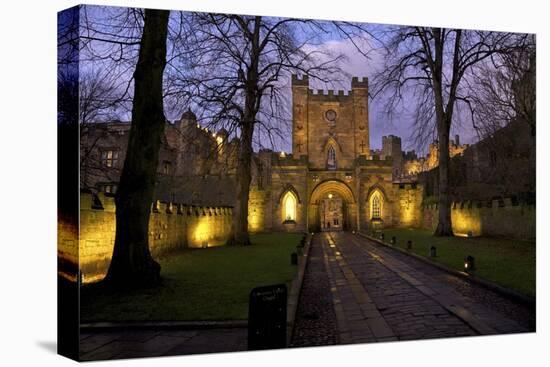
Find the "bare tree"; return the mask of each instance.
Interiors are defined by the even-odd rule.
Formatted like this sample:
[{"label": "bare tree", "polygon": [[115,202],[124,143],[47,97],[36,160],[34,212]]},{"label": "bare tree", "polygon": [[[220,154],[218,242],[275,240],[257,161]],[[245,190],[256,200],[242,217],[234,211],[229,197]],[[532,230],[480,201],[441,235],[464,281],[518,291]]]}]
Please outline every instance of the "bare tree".
[{"label": "bare tree", "polygon": [[116,233],[113,255],[106,278],[106,282],[127,287],[135,287],[157,283],[160,278],[160,265],[151,257],[148,240],[148,226],[157,170],[159,151],[166,121],[163,109],[163,100],[162,85],[164,69],[166,64],[166,46],[169,11],[157,10],[145,10],[143,32],[141,37],[138,61],[134,74],[134,91],[132,113],[132,119],[126,156],[116,197]]},{"label": "bare tree", "polygon": [[195,104],[205,112],[204,116],[210,126],[223,127],[228,131],[228,136],[239,136],[236,179],[237,191],[234,213],[232,244],[250,244],[248,232],[248,205],[254,137],[260,130],[264,135],[260,138],[269,139],[281,132],[281,125],[285,120],[284,107],[288,92],[285,82],[290,79],[290,73],[303,73],[327,82],[338,70],[335,63],[342,57],[337,55],[324,62],[319,62],[317,57],[322,51],[307,47],[308,43],[325,31],[320,23],[306,20],[218,14],[193,13],[194,32],[192,42],[187,42],[186,47],[195,51],[181,54],[192,54],[193,60],[184,63],[189,66],[189,74],[175,77],[183,81]]},{"label": "bare tree", "polygon": [[467,76],[474,66],[493,56],[510,52],[517,46],[518,38],[515,34],[454,29],[415,27],[393,27],[383,36],[387,41],[385,47],[385,67],[375,80],[375,90],[379,93],[391,91],[387,103],[387,108],[392,109],[407,99],[406,103],[416,105],[415,120],[415,127],[417,138],[424,139],[436,132],[439,150],[439,222],[434,234],[438,236],[453,236],[450,207],[449,182],[449,136],[451,127],[457,118],[455,110],[459,104],[469,108],[472,102],[469,98]]},{"label": "bare tree", "polygon": [[482,138],[493,135],[495,131],[516,120],[527,123],[534,138],[536,131],[536,43],[534,34],[527,34],[518,39],[518,44],[516,48],[508,53],[496,55],[485,62],[479,64],[472,71],[474,87],[471,92],[475,119],[475,126]]}]

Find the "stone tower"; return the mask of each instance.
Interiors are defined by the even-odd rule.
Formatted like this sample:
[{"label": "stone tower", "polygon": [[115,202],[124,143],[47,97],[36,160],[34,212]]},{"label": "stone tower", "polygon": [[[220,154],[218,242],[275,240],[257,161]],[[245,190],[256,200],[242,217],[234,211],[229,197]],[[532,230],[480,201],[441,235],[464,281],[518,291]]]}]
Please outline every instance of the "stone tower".
[{"label": "stone tower", "polygon": [[301,79],[296,75],[292,75],[292,88],[293,108],[292,113],[293,113],[292,136],[292,153],[294,157],[298,157],[302,155],[307,155],[308,149],[308,109],[309,79],[307,75],[303,76]]},{"label": "stone tower", "polygon": [[354,110],[354,128],[356,157],[363,155],[368,156],[370,151],[369,134],[368,98],[368,79],[363,77],[361,81],[356,77],[352,77],[352,94]]},{"label": "stone tower", "polygon": [[401,138],[397,136],[392,135],[382,136],[382,154],[384,158],[389,156],[392,157],[393,164],[393,168],[392,173],[394,180],[401,175],[403,170],[403,154],[402,149]]},{"label": "stone tower", "polygon": [[368,82],[366,78],[359,79],[354,77],[351,84],[351,90],[346,94],[342,91],[326,90],[319,90],[315,92],[309,88],[309,81],[307,76],[299,77],[293,75],[292,80],[293,112],[292,150],[294,158],[307,154],[309,163],[313,168],[330,170],[351,169],[356,158],[362,155],[368,156],[370,149],[369,136],[368,97]]}]

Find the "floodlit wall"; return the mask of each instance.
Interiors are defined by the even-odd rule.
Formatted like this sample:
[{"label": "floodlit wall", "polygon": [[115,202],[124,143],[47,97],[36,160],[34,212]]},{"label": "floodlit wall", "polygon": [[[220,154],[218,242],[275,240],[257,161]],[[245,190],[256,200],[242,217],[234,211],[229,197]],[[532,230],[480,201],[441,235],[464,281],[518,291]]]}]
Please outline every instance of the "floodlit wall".
[{"label": "floodlit wall", "polygon": [[[91,194],[82,193],[80,199],[80,237],[75,242],[75,229],[60,222],[58,236],[58,257],[64,261],[60,272],[69,274],[71,266],[78,268],[76,261],[80,260],[80,270],[84,282],[98,281],[104,277],[109,266],[113,250],[116,228],[114,198],[100,193],[95,199]],[[231,232],[232,222],[232,208],[226,207],[214,207],[190,206],[156,201],[152,206],[152,211],[149,224],[149,245],[153,257],[157,257],[169,252],[185,248],[202,248],[216,246],[225,244]],[[78,258],[70,255],[78,253]],[[78,242],[78,251],[75,246]]]},{"label": "floodlit wall", "polygon": [[[533,240],[536,236],[536,219],[535,221],[536,210],[535,205],[520,203],[513,203],[511,199],[504,199],[485,202],[474,202],[470,201],[458,202],[453,203],[451,209],[451,218],[455,235],[463,236],[467,236],[470,231],[472,236],[499,236],[522,239],[528,239]],[[438,222],[438,209],[436,204],[423,206],[422,225],[425,229],[435,230]]]}]

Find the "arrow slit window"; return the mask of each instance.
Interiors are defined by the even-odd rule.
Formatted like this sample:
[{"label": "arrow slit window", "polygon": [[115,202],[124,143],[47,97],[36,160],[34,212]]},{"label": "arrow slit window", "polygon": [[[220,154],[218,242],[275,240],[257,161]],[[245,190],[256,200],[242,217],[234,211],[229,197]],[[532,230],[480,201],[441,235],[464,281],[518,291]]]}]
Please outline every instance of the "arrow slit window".
[{"label": "arrow slit window", "polygon": [[330,146],[327,152],[327,167],[329,170],[333,170],[336,169],[336,154],[333,146]]}]

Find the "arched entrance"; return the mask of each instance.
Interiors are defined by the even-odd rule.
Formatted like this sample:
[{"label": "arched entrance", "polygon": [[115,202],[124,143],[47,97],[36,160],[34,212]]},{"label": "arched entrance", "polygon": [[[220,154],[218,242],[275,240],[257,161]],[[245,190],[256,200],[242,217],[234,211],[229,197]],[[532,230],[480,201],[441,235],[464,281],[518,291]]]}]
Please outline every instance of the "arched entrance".
[{"label": "arched entrance", "polygon": [[328,180],[320,183],[313,189],[310,197],[308,209],[308,226],[310,231],[354,230],[357,228],[357,208],[355,199],[351,188],[344,182],[337,180]]}]

